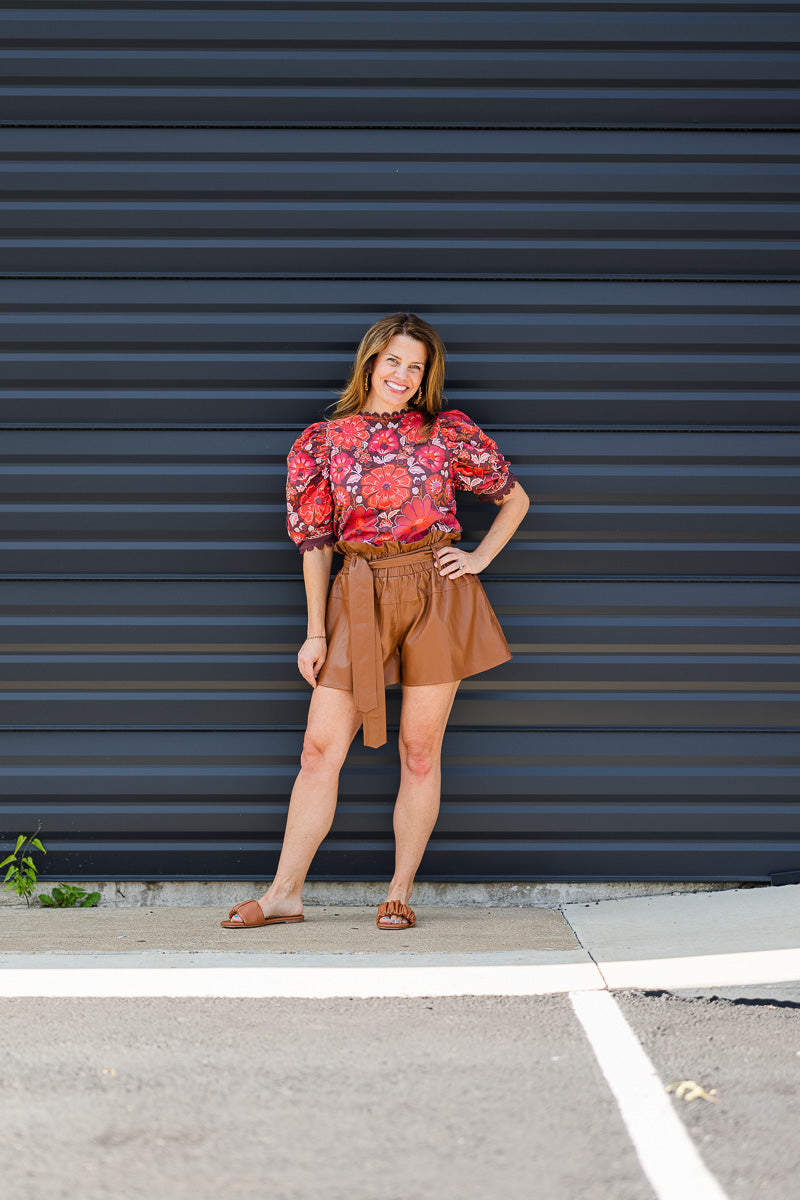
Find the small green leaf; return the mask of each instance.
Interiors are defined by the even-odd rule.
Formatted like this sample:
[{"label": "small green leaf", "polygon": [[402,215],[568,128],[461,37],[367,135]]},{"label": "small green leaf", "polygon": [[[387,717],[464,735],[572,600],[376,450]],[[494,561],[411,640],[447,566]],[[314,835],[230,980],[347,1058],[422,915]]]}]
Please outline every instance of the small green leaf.
[{"label": "small green leaf", "polygon": [[54,906],[54,900],[50,895],[46,894],[40,894],[39,897],[40,903],[44,906]]},{"label": "small green leaf", "polygon": [[7,864],[14,861],[16,855],[12,854],[5,858],[0,864],[0,868],[4,867]]},{"label": "small green leaf", "polygon": [[21,846],[25,842],[26,838],[25,835],[20,834],[17,839],[15,850],[15,854],[18,852]]},{"label": "small green leaf", "polygon": [[46,854],[47,852],[41,842],[38,838],[33,838],[31,844]]}]

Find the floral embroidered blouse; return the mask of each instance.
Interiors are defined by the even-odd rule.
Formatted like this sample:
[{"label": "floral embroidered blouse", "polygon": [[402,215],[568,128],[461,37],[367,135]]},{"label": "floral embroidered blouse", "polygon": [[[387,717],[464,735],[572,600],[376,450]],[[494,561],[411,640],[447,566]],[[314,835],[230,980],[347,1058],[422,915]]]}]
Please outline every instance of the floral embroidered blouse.
[{"label": "floral embroidered blouse", "polygon": [[391,413],[365,413],[312,424],[295,441],[288,456],[287,499],[289,536],[302,552],[344,540],[378,544],[394,539],[407,544],[424,538],[430,531],[461,532],[456,516],[454,489],[466,490],[486,500],[496,500],[511,490],[517,480],[495,442],[460,410],[440,412],[429,435],[422,432],[423,416],[412,409]]}]

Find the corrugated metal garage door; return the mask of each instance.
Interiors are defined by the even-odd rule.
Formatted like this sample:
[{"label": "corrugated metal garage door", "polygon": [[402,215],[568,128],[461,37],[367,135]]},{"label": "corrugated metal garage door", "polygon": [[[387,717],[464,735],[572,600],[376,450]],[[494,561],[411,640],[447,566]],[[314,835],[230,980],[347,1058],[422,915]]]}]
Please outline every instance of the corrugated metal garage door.
[{"label": "corrugated metal garage door", "polygon": [[[268,877],[276,858],[308,700],[294,657],[304,623],[299,559],[284,533],[284,456],[294,436],[332,401],[363,328],[384,312],[410,308],[438,324],[451,351],[447,395],[499,438],[536,508],[484,579],[515,653],[508,666],[462,684],[445,744],[442,814],[420,875],[437,879],[761,879],[800,867],[798,700],[797,109],[800,20],[795,5],[421,3],[416,5],[140,3],[3,5],[0,278],[3,557],[0,608],[5,684],[0,698],[1,850],[41,818],[48,873],[77,879]],[[334,829],[314,864],[316,878],[375,878],[391,874],[392,748],[351,751]],[[466,536],[479,536],[494,513],[465,501]]]}]

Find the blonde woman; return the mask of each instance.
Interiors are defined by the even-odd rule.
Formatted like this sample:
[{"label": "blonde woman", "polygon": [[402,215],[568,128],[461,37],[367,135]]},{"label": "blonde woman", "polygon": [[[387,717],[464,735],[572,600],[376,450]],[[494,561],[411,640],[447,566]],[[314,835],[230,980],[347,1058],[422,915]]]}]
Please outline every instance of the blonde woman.
[{"label": "blonde woman", "polygon": [[[415,876],[439,813],[441,743],[460,679],[502,664],[512,656],[478,577],[512,537],[529,508],[529,500],[497,446],[464,412],[442,410],[446,352],[436,328],[413,314],[395,313],[378,320],[362,337],[350,376],[331,419],[310,425],[297,439],[288,455],[288,534],[302,553],[309,633],[298,653],[298,670],[313,689],[299,772],[292,791],[280,860],[272,882],[261,897],[234,905],[222,926],[241,929],[303,920],[302,888],[313,857],[334,820],[340,769],[362,723],[366,747],[386,743],[385,684],[402,683],[399,747],[401,776],[394,808],[395,870],[376,920],[380,929],[410,928],[416,921],[410,903]],[[485,538],[470,552],[460,548],[454,491],[458,487],[499,507]],[[333,548],[344,554],[344,564],[329,590]]]}]

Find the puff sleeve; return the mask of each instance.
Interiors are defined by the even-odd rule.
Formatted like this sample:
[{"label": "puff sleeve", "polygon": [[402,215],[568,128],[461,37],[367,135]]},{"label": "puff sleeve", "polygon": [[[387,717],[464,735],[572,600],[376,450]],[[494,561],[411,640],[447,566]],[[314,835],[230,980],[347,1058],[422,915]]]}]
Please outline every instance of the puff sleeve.
[{"label": "puff sleeve", "polygon": [[323,546],[333,546],[336,540],[333,528],[333,505],[329,474],[329,449],[325,422],[319,422],[307,428],[296,440],[287,457],[287,529],[290,537],[302,553]]},{"label": "puff sleeve", "polygon": [[494,501],[504,496],[512,490],[517,480],[505,458],[492,438],[465,414],[456,409],[443,414],[442,431],[451,453],[451,470],[454,487],[472,493],[482,500]]}]

